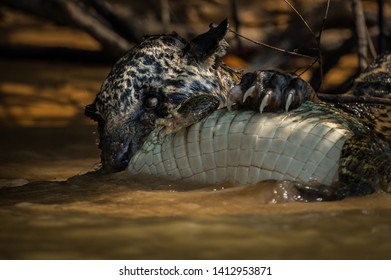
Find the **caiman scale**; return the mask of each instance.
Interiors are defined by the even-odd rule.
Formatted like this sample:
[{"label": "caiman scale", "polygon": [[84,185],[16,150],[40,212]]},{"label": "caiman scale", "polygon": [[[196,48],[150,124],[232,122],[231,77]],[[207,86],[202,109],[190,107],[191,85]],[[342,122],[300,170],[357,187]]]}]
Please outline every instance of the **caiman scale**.
[{"label": "caiman scale", "polygon": [[[126,53],[113,67],[92,104],[87,106],[85,112],[87,116],[98,122],[102,168],[103,172],[113,172],[128,169],[134,172],[142,172],[210,183],[219,183],[227,181],[240,184],[253,183],[270,179],[296,181],[301,191],[313,191],[313,181],[319,185],[314,192],[324,193],[326,188],[329,197],[338,199],[351,195],[365,195],[379,190],[391,192],[390,103],[367,103],[365,97],[373,97],[379,100],[391,100],[391,55],[382,55],[355,80],[354,85],[345,95],[358,102],[324,102],[319,99],[309,84],[294,74],[265,70],[244,74],[227,66],[221,61],[228,46],[224,38],[228,29],[227,19],[189,42],[175,34],[150,36]],[[227,159],[222,163],[221,151],[237,144],[230,140],[226,143],[218,142],[218,134],[235,139],[250,131],[250,125],[258,127],[247,140],[238,140],[240,149],[231,154],[224,155]],[[225,133],[217,129],[227,118],[230,123]],[[294,171],[296,158],[301,158],[302,171]],[[239,135],[231,135],[237,126],[242,126]],[[266,156],[263,161],[254,160],[255,155]],[[303,145],[307,147],[305,158],[301,152]],[[316,161],[327,158],[323,167]],[[246,142],[255,142],[258,146],[246,146]],[[246,153],[254,159],[250,160],[242,159]],[[179,142],[184,143],[179,151],[175,145]],[[268,133],[265,127],[273,129],[273,136]],[[161,152],[168,149],[172,158]],[[297,149],[296,154],[288,155],[291,149]],[[201,143],[201,135],[210,135]],[[274,161],[271,151],[280,158]],[[285,142],[294,148],[287,150]],[[284,151],[288,153],[283,157],[278,156]],[[193,153],[193,145],[200,153]],[[310,133],[304,138],[299,138],[306,133]]]}]

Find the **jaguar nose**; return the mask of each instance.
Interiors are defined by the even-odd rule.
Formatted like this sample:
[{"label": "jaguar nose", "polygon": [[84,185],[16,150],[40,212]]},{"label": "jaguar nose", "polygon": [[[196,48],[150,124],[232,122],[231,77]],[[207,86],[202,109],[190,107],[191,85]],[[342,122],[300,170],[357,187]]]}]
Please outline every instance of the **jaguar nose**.
[{"label": "jaguar nose", "polygon": [[127,168],[130,160],[129,146],[122,143],[114,142],[116,143],[111,143],[107,145],[103,145],[101,156],[103,171],[109,173],[122,171]]},{"label": "jaguar nose", "polygon": [[129,155],[128,148],[127,148],[123,150],[122,150],[114,156],[113,161],[113,167],[116,171],[120,171],[124,170],[128,166],[130,159],[129,160]]}]

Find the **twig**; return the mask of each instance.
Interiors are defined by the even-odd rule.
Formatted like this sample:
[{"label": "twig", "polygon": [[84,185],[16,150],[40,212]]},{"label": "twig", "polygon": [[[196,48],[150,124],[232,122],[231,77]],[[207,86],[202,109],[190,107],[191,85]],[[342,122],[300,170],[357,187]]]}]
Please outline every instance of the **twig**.
[{"label": "twig", "polygon": [[256,41],[249,38],[238,33],[230,28],[229,31],[233,33],[239,37],[249,41],[255,44],[269,48],[283,53],[295,56],[311,59],[317,59],[316,57],[308,56],[310,55],[305,55],[300,53],[289,51],[276,47],[270,45],[265,43]]},{"label": "twig", "polygon": [[[231,4],[232,16],[235,28],[235,32],[238,33],[239,33],[240,23],[237,10],[237,1],[235,0],[231,0]],[[242,46],[240,38],[236,33],[235,38],[237,42],[237,47],[240,51]]]},{"label": "twig", "polygon": [[385,51],[385,33],[384,28],[385,30],[384,17],[384,1],[382,0],[378,0],[378,25],[379,29],[378,46],[378,50],[380,54],[383,54]]},{"label": "twig", "polygon": [[[307,71],[313,67],[313,65],[314,65],[318,62],[320,61],[320,57],[316,57],[314,61],[298,74],[297,74],[299,77],[305,73]],[[298,70],[294,71],[295,73],[299,70],[297,69]]]},{"label": "twig", "polygon": [[368,42],[368,46],[370,53],[373,58],[376,58],[377,56],[376,50],[374,46],[374,44],[369,32],[368,28],[366,28],[366,33]]},{"label": "twig", "polygon": [[300,73],[297,75],[300,76],[311,68],[314,64],[318,62],[319,64],[320,73],[321,79],[320,78],[321,83],[319,85],[317,91],[321,86],[321,85],[323,78],[323,62],[322,58],[321,39],[322,33],[324,29],[325,23],[327,19],[328,15],[330,0],[327,1],[327,4],[324,17],[323,18],[321,28],[317,37],[315,34],[309,26],[308,24],[299,12],[294,7],[289,1],[285,0],[284,0],[296,13],[307,27],[307,28],[311,33],[314,37],[317,45],[318,52],[318,57],[308,66]]},{"label": "twig", "polygon": [[327,19],[329,10],[330,2],[330,0],[327,1],[327,4],[324,16],[322,22],[321,28],[317,37],[309,25],[303,17],[298,11],[288,0],[284,0],[284,2],[290,6],[293,11],[297,14],[310,32],[313,36],[316,42],[318,51],[318,57],[308,66],[300,73],[297,75],[300,76],[312,67],[315,63],[319,62],[320,76],[320,81],[321,81],[316,91],[318,91],[320,88],[322,84],[323,78],[323,61],[322,56],[321,39],[322,33],[324,29],[325,23]]},{"label": "twig", "polygon": [[316,37],[316,35],[315,34],[310,27],[306,21],[303,17],[297,10],[288,0],[284,0],[285,3],[289,5],[294,12],[298,15],[307,28],[314,37],[315,39]]},{"label": "twig", "polygon": [[325,13],[323,18],[321,28],[319,32],[319,34],[317,38],[318,38],[320,44],[321,37],[324,30],[325,23],[328,17],[329,10],[330,4],[330,0],[327,0]]},{"label": "twig", "polygon": [[320,79],[320,83],[317,89],[316,88],[316,92],[318,92],[322,85],[323,79],[323,57],[321,45],[321,39],[325,24],[328,17],[328,15],[330,4],[330,0],[327,0],[325,13],[323,18],[321,27],[318,36],[316,37],[317,45],[318,43],[319,59],[319,63]]},{"label": "twig", "polygon": [[367,67],[368,63],[368,55],[367,57],[368,46],[367,35],[365,19],[362,5],[361,0],[352,0],[355,19],[356,30],[358,38],[358,56],[359,64],[361,71],[365,69]]}]

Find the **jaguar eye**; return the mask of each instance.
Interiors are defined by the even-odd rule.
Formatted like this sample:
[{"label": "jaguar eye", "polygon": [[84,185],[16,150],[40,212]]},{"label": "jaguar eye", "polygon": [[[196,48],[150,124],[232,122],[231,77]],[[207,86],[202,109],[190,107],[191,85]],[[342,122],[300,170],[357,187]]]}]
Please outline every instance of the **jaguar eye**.
[{"label": "jaguar eye", "polygon": [[145,105],[150,108],[154,108],[158,106],[159,102],[158,98],[156,97],[149,97],[148,99],[147,97],[146,103]]},{"label": "jaguar eye", "polygon": [[148,109],[155,109],[160,107],[161,103],[161,96],[159,95],[152,94],[145,97],[143,104]]}]

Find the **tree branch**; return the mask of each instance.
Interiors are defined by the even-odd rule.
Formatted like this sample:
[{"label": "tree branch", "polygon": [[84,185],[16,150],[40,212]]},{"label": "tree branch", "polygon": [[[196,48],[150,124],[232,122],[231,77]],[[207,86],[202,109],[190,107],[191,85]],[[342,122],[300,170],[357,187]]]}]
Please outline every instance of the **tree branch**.
[{"label": "tree branch", "polygon": [[345,94],[328,94],[318,93],[317,96],[318,97],[323,101],[333,102],[346,103],[356,103],[356,102],[372,104],[372,105],[376,104],[383,105],[391,105],[391,100],[389,99],[370,96],[357,96]]},{"label": "tree branch", "polygon": [[[78,28],[86,32],[99,42],[106,51],[114,58],[118,58],[131,47],[131,43],[122,36],[108,26],[107,22],[108,14],[105,19],[98,15],[105,13],[98,9],[96,5],[100,3],[93,1],[95,5],[94,7],[88,6],[81,6],[79,1],[53,0],[0,0],[0,5],[6,6],[13,9],[31,14],[50,21],[56,24],[65,25]],[[96,8],[99,12],[98,14],[94,13],[95,9]],[[113,22],[112,18],[110,23]]]},{"label": "tree branch", "polygon": [[367,57],[368,45],[367,29],[366,27],[365,18],[362,5],[361,0],[352,0],[353,8],[353,14],[354,12],[355,20],[356,30],[358,38],[358,56],[359,64],[361,71],[365,69],[368,65],[368,55]]}]

